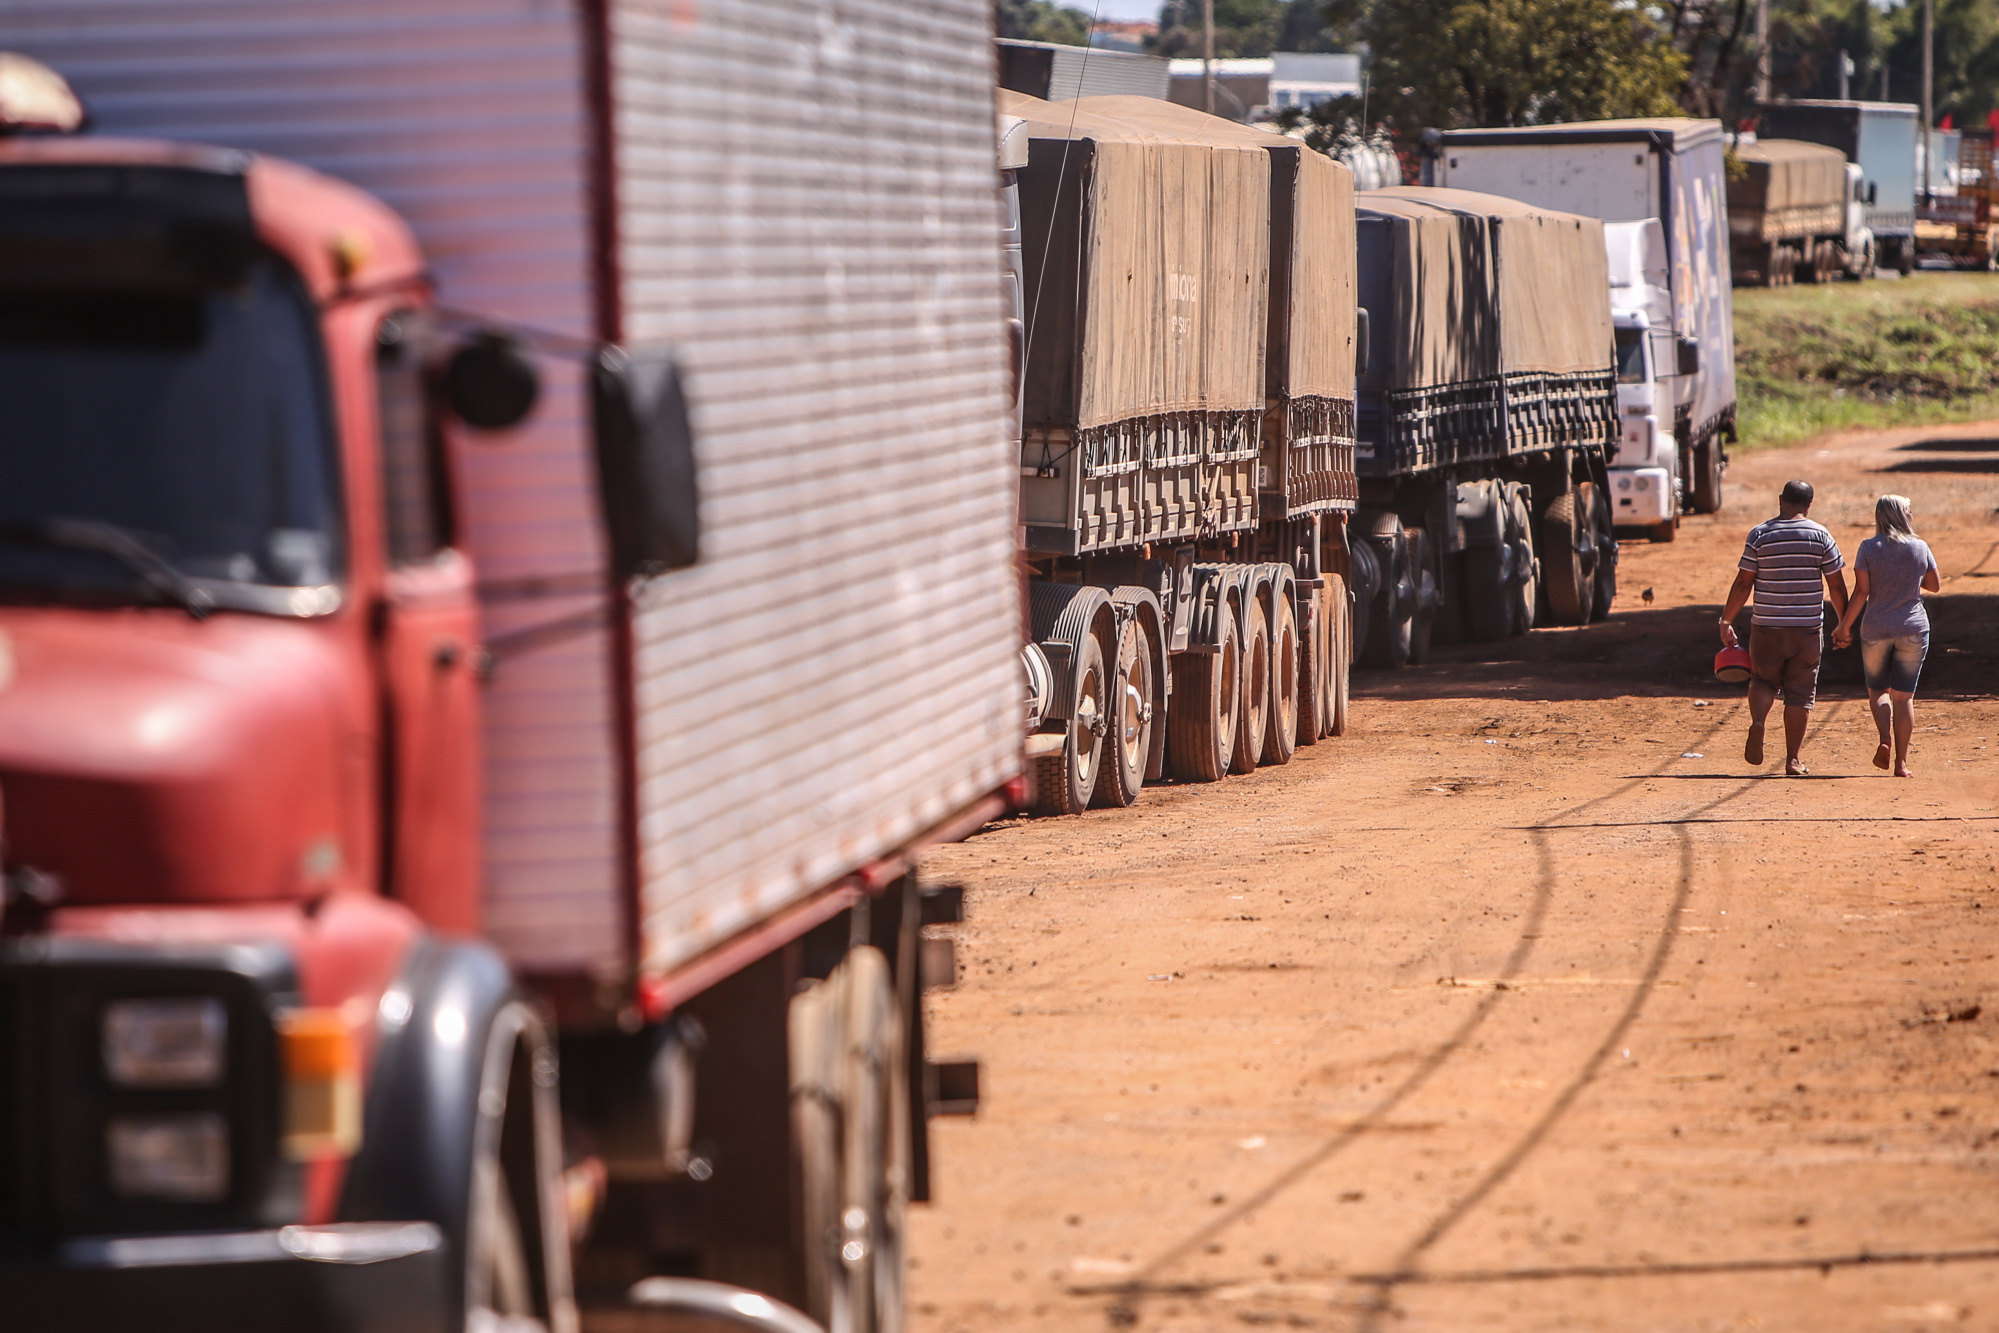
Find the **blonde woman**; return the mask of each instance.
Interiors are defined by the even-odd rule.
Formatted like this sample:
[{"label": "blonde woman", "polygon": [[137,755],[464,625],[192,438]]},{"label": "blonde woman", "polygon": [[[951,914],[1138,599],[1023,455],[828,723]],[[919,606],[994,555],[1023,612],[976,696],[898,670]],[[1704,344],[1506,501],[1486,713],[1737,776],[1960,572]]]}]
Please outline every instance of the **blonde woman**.
[{"label": "blonde woman", "polygon": [[1833,637],[1835,648],[1849,645],[1858,622],[1866,689],[1880,740],[1872,763],[1886,771],[1892,762],[1895,777],[1913,777],[1906,760],[1913,731],[1913,697],[1928,644],[1930,626],[1920,592],[1940,592],[1940,576],[1931,550],[1913,531],[1910,500],[1893,494],[1880,496],[1876,505],[1877,536],[1862,543],[1854,561],[1855,588]]}]

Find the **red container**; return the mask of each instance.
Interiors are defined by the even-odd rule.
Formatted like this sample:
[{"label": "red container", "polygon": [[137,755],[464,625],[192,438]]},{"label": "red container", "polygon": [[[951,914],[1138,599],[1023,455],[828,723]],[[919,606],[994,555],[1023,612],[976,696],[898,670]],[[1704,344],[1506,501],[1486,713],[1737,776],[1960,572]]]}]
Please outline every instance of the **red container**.
[{"label": "red container", "polygon": [[1714,673],[1721,682],[1732,684],[1746,683],[1751,677],[1751,658],[1748,649],[1738,646],[1724,648],[1718,652],[1714,662]]}]

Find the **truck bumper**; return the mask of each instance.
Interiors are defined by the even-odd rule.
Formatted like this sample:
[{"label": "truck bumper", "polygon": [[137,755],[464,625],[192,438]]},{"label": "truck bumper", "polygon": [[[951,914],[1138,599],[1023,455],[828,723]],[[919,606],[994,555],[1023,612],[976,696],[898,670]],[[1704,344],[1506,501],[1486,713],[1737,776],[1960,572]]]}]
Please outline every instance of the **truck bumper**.
[{"label": "truck bumper", "polygon": [[1616,527],[1648,527],[1673,519],[1674,513],[1671,474],[1664,468],[1653,467],[1609,468],[1608,480],[1613,507],[1613,521]]},{"label": "truck bumper", "polygon": [[447,1333],[457,1311],[450,1251],[433,1225],[417,1224],[364,1224],[243,1232],[107,1238],[74,1242],[53,1253],[0,1255],[0,1306],[8,1333],[80,1333],[119,1330],[176,1333]]}]

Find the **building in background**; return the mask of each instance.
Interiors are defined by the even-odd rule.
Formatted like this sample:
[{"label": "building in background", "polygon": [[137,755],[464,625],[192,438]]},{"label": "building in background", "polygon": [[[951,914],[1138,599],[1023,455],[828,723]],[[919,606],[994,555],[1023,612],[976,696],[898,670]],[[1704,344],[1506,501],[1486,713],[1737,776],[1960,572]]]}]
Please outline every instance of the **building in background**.
[{"label": "building in background", "polygon": [[[1337,96],[1359,96],[1361,92],[1361,56],[1351,53],[1279,53],[1263,58],[1218,59],[1214,62],[1216,88],[1215,113],[1244,123],[1267,118],[1286,108],[1306,110]],[[1170,63],[1171,84],[1170,101],[1205,110],[1204,62],[1197,58],[1175,58]]]},{"label": "building in background", "polygon": [[1167,59],[1113,49],[1079,47],[1003,38],[997,42],[1000,87],[1051,101],[1064,101],[1086,96],[1125,94],[1165,99],[1170,84]]}]

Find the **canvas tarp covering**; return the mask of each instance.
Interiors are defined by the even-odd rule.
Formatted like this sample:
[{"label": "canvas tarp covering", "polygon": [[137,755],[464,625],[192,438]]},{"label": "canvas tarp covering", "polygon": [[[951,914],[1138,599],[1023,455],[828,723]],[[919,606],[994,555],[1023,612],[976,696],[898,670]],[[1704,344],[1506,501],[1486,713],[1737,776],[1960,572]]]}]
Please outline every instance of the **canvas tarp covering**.
[{"label": "canvas tarp covering", "polygon": [[1263,351],[1267,305],[1269,160],[1262,148],[1195,141],[1002,90],[998,109],[1028,121],[1029,165],[1019,172],[1028,301],[1028,353],[1023,398],[1026,425],[1089,428],[1134,418],[1193,411],[1262,410],[1264,399]]},{"label": "canvas tarp covering", "polygon": [[1359,382],[1364,391],[1400,391],[1494,378],[1500,373],[1497,333],[1497,294],[1489,261],[1486,223],[1482,218],[1465,216],[1369,191],[1356,194],[1359,303],[1370,311],[1371,347],[1367,372]]},{"label": "canvas tarp covering", "polygon": [[1504,373],[1568,374],[1604,370],[1612,364],[1613,335],[1610,322],[1608,261],[1601,220],[1537,207],[1506,198],[1460,190],[1406,186],[1365,193],[1362,198],[1372,208],[1387,199],[1485,221],[1497,291],[1500,370]]},{"label": "canvas tarp covering", "polygon": [[1263,149],[1270,157],[1270,289],[1266,347],[1266,392],[1271,399],[1313,395],[1351,399],[1354,389],[1356,319],[1355,314],[1353,175],[1349,168],[1295,139],[1247,126],[1177,104],[1133,95],[1085,98],[1078,104],[1087,111],[1172,137]]},{"label": "canvas tarp covering", "polygon": [[1748,170],[1740,177],[1727,182],[1727,202],[1730,213],[1757,213],[1802,208],[1842,207],[1845,199],[1846,159],[1837,149],[1802,141],[1771,139],[1737,146],[1736,155]]}]

